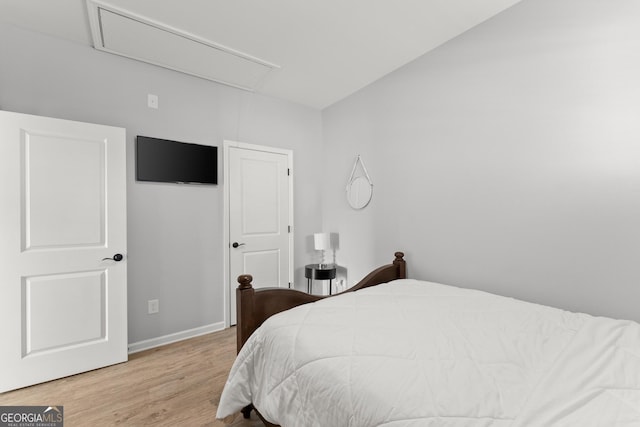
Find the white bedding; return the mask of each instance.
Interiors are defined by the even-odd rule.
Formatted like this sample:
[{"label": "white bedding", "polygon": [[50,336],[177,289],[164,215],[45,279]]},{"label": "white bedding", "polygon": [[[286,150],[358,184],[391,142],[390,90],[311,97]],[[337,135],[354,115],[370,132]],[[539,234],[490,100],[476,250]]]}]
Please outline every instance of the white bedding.
[{"label": "white bedding", "polygon": [[396,426],[500,426],[640,426],[640,324],[573,313],[481,292],[414,280],[400,280],[300,306],[271,317],[247,341],[234,364],[220,400],[217,415],[221,420],[252,402],[266,419],[283,427]]}]

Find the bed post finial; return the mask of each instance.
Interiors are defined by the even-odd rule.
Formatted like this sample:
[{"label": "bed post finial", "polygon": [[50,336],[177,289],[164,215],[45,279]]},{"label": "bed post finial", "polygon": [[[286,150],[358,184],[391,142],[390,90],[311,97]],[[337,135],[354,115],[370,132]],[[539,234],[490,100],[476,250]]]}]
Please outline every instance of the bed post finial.
[{"label": "bed post finial", "polygon": [[406,261],[402,258],[404,257],[404,253],[400,251],[396,251],[398,252],[395,252],[395,259],[392,263],[397,266],[398,270],[398,278],[404,279],[407,277],[406,272]]},{"label": "bed post finial", "polygon": [[243,274],[243,275],[238,276],[237,280],[240,285],[237,289],[247,289],[252,288],[252,284],[251,283],[253,279],[252,275],[247,274]]}]

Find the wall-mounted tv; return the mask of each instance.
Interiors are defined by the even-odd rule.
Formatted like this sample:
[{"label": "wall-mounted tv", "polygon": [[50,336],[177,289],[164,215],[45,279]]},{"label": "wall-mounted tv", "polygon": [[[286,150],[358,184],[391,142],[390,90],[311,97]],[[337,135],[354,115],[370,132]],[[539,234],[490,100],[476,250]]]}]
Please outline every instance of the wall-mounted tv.
[{"label": "wall-mounted tv", "polygon": [[200,184],[217,184],[217,147],[168,140],[143,136],[137,136],[136,145],[136,180],[141,181]]}]

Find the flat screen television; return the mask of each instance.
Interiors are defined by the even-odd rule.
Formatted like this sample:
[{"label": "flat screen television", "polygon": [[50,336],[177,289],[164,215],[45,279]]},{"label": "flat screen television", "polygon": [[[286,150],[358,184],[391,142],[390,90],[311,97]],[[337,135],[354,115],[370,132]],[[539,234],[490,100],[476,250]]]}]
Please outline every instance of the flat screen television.
[{"label": "flat screen television", "polygon": [[142,136],[137,136],[136,143],[136,180],[141,181],[199,184],[217,184],[217,147]]}]

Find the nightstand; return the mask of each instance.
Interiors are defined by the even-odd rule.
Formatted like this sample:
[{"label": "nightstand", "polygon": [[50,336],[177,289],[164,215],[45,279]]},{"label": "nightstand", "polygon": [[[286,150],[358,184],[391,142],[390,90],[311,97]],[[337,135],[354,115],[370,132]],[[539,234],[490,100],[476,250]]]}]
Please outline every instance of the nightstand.
[{"label": "nightstand", "polygon": [[308,293],[311,294],[312,288],[312,280],[329,280],[329,295],[332,295],[332,280],[335,279],[337,269],[335,264],[310,264],[305,266],[305,278],[307,278],[308,289]]}]

